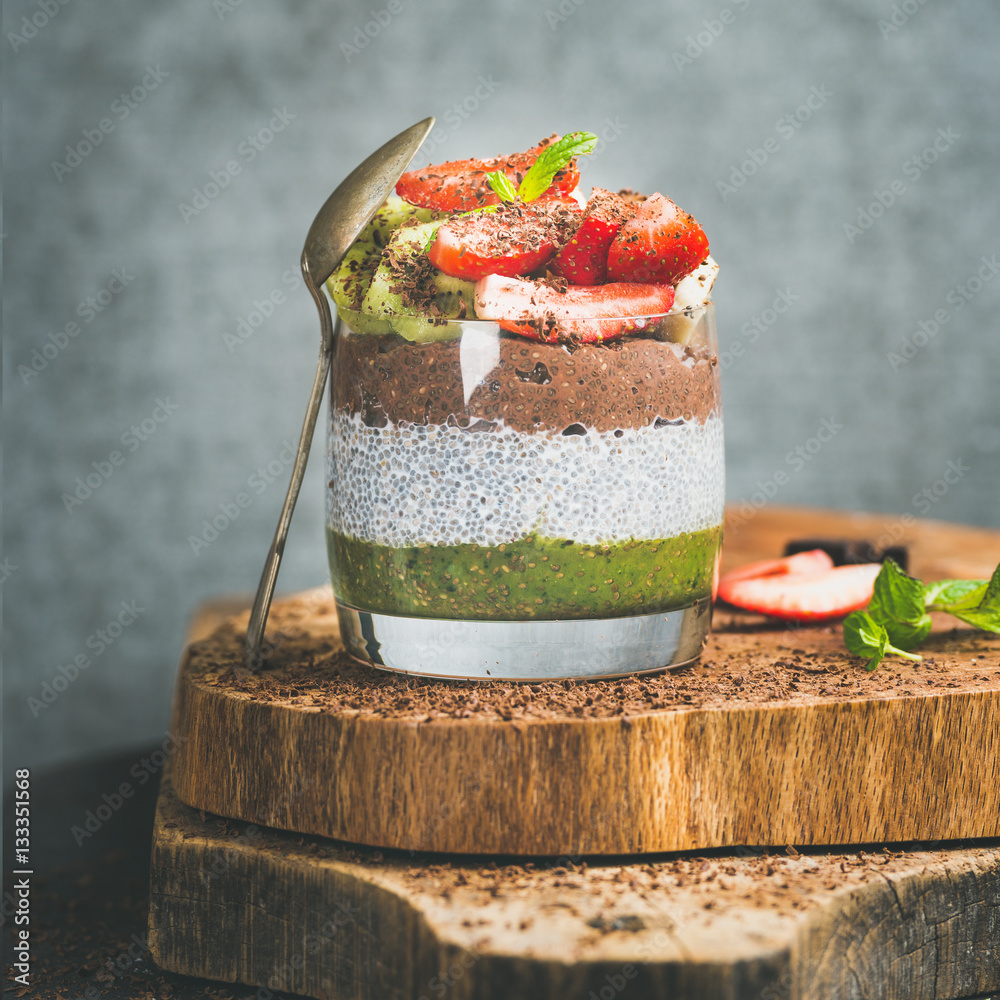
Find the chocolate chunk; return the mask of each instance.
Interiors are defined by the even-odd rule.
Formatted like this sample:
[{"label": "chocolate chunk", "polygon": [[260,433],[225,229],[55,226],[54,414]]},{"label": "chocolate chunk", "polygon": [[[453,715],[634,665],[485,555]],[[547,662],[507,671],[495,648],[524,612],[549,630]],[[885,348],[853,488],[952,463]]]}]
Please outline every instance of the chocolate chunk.
[{"label": "chocolate chunk", "polygon": [[905,545],[895,545],[881,549],[868,539],[840,539],[814,538],[812,539],[794,539],[785,544],[784,556],[820,549],[828,554],[836,566],[882,562],[891,557],[905,572],[908,568],[908,551]]}]

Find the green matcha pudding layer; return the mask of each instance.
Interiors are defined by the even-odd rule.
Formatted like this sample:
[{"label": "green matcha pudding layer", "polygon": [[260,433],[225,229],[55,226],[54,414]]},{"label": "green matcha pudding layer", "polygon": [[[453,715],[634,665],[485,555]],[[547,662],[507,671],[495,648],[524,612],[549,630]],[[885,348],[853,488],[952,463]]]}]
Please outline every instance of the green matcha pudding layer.
[{"label": "green matcha pudding layer", "polygon": [[333,531],[327,531],[334,592],[342,602],[374,612],[417,617],[483,620],[542,620],[619,617],[669,611],[710,595],[716,556],[721,543],[721,526],[658,540],[633,540],[596,544],[533,536],[495,545],[464,544],[393,547],[359,540]]}]

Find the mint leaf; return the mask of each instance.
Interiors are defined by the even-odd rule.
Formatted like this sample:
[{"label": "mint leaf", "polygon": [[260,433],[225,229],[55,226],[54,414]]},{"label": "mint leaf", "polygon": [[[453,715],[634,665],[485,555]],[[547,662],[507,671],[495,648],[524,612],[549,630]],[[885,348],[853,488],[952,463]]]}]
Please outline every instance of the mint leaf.
[{"label": "mint leaf", "polygon": [[917,622],[895,621],[884,622],[884,626],[888,635],[889,641],[893,646],[907,650],[912,649],[923,641],[931,631],[932,623],[930,616],[925,613]]},{"label": "mint leaf", "polygon": [[866,610],[874,622],[883,626],[887,634],[889,645],[903,649],[910,649],[922,642],[931,630],[931,620],[925,609],[924,588],[920,581],[904,572],[894,560],[886,559],[874,583],[873,596]]},{"label": "mint leaf", "polygon": [[924,588],[920,581],[906,574],[893,559],[886,559],[874,583],[873,596],[867,610],[878,621],[884,623],[893,621],[914,623],[920,621],[925,615]]},{"label": "mint leaf", "polygon": [[870,671],[876,669],[884,656],[888,642],[888,635],[884,627],[873,619],[867,612],[857,611],[847,616],[843,623],[844,642],[850,652],[857,656],[869,658],[866,668]]},{"label": "mint leaf", "polygon": [[980,630],[991,631],[1000,634],[1000,609],[994,608],[974,609],[964,611],[955,611],[951,612],[954,616]]},{"label": "mint leaf", "polygon": [[950,606],[966,606],[973,607],[978,604],[987,588],[988,582],[984,580],[953,580],[940,581],[925,585],[924,590],[925,605],[933,610],[946,610]]},{"label": "mint leaf", "polygon": [[574,157],[591,153],[599,139],[595,134],[588,132],[573,132],[565,135],[557,141],[543,150],[522,180],[517,193],[523,202],[530,202],[541,196],[549,187],[556,174],[568,164]]},{"label": "mint leaf", "polygon": [[518,190],[514,187],[513,183],[507,175],[501,171],[490,172],[486,175],[490,185],[494,192],[499,196],[502,201],[511,202],[515,200],[518,196]]},{"label": "mint leaf", "polygon": [[951,605],[944,610],[979,629],[1000,633],[1000,565],[998,565],[991,578],[978,604],[972,608],[966,608],[964,600],[958,603],[962,606]]},{"label": "mint leaf", "polygon": [[946,612],[979,629],[1000,633],[1000,564],[989,581],[971,580],[948,580],[928,585],[924,590],[925,602],[928,610]]},{"label": "mint leaf", "polygon": [[843,624],[844,641],[849,651],[855,655],[869,658],[865,668],[871,672],[877,668],[886,654],[895,654],[914,661],[921,661],[922,657],[897,648],[890,643],[886,628],[865,611],[855,611],[846,617]]}]

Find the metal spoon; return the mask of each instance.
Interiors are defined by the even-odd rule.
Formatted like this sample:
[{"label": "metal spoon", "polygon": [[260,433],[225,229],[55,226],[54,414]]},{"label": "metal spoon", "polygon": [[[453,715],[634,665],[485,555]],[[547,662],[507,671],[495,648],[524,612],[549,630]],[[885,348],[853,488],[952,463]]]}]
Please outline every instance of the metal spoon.
[{"label": "metal spoon", "polygon": [[321,288],[340,263],[354,241],[384,202],[435,123],[435,118],[429,117],[405,130],[386,143],[351,172],[329,197],[315,218],[308,232],[301,258],[301,274],[319,310],[321,326],[321,349],[288,489],[256,594],[247,631],[245,648],[247,666],[254,670],[259,666],[262,640],[292,515],[302,483],[319,410],[331,364],[334,330],[329,303]]}]

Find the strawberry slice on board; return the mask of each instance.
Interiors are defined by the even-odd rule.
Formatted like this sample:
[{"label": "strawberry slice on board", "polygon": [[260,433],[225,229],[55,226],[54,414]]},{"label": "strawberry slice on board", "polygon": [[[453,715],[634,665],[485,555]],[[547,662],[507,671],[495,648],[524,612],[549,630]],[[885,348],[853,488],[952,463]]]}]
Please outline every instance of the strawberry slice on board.
[{"label": "strawberry slice on board", "polygon": [[828,553],[822,549],[818,548],[785,557],[759,561],[744,565],[723,575],[720,579],[720,586],[740,580],[759,577],[819,572],[834,568],[835,563]]},{"label": "strawberry slice on board", "polygon": [[[491,188],[486,175],[491,172],[503,172],[516,188],[525,174],[545,148],[558,140],[559,136],[554,134],[528,151],[484,160],[472,159],[453,161],[426,167],[404,173],[396,185],[396,193],[409,203],[421,207],[452,212],[467,211],[483,206],[499,204],[501,199]],[[578,186],[580,175],[575,157],[556,174],[547,190],[542,197],[567,196]]]},{"label": "strawberry slice on board", "polygon": [[492,274],[477,281],[475,303],[478,318],[497,321],[502,328],[528,338],[550,342],[565,340],[593,342],[610,340],[647,325],[644,319],[634,319],[667,313],[673,304],[674,287],[635,283],[614,283],[591,286],[567,286],[563,289],[537,280],[525,280]]},{"label": "strawberry slice on board", "polygon": [[427,254],[432,264],[446,274],[475,282],[489,274],[514,276],[527,274],[538,269],[548,261],[574,226],[580,207],[573,199],[548,198],[526,204],[518,202],[501,204],[494,210],[455,217],[440,225]]},{"label": "strawberry slice on board", "polygon": [[617,194],[601,189],[594,189],[577,230],[559,252],[549,266],[551,272],[563,277],[572,285],[592,285],[604,283],[607,279],[607,263],[609,250],[622,225],[634,214],[636,206]]},{"label": "strawberry slice on board", "polygon": [[785,620],[807,623],[829,621],[865,607],[872,597],[875,579],[881,569],[881,564],[863,564],[834,567],[826,554],[819,550],[781,559],[750,564],[725,575],[719,581],[718,596],[721,600],[745,610]]},{"label": "strawberry slice on board", "polygon": [[709,244],[704,232],[695,219],[662,194],[656,193],[637,206],[634,215],[623,225],[609,248],[607,269],[609,280],[674,284],[701,264],[709,254]]}]

